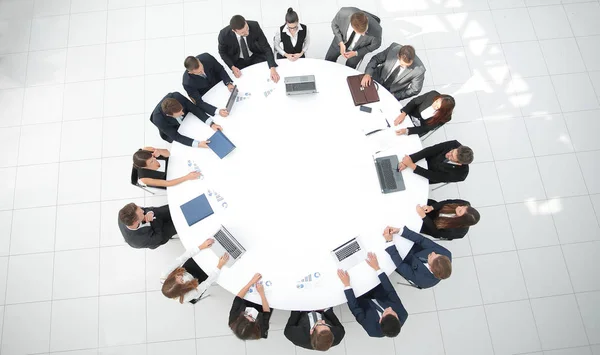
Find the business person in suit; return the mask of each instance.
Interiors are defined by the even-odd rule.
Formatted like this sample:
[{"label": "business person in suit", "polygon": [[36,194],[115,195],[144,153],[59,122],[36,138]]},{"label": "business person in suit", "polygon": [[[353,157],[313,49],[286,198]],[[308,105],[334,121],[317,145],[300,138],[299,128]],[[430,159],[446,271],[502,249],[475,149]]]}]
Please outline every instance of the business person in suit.
[{"label": "business person in suit", "polygon": [[403,122],[407,115],[410,116],[414,124],[414,127],[402,128],[396,131],[396,135],[407,135],[418,134],[420,137],[433,130],[440,127],[451,120],[453,110],[455,106],[455,101],[453,97],[449,95],[440,94],[438,91],[433,90],[422,95],[415,97],[407,104],[403,107],[399,116],[395,119],[394,124],[398,125]]},{"label": "business person in suit", "polygon": [[326,351],[332,347],[338,345],[342,340],[345,334],[344,328],[330,307],[325,310],[315,311],[292,311],[284,330],[285,337],[295,345],[306,349],[313,350]]},{"label": "business person in suit", "polygon": [[400,300],[387,275],[380,268],[375,253],[368,253],[367,264],[376,271],[380,280],[380,284],[360,297],[356,298],[350,283],[350,277],[346,271],[339,269],[338,275],[344,286],[344,292],[346,296],[349,309],[355,317],[357,322],[362,326],[370,337],[396,337],[400,332],[402,325],[406,322],[408,315]]},{"label": "business person in suit", "polygon": [[[405,227],[401,229],[388,226],[385,229],[383,235],[386,241],[386,251],[390,256],[396,267],[396,271],[403,277],[418,288],[423,289],[429,288],[435,286],[442,280],[450,277],[452,270],[451,259],[452,261],[452,255],[450,251],[436,243]],[[413,242],[413,245],[404,259],[400,256],[396,247],[393,241],[393,235],[400,233],[405,238]]]},{"label": "business person in suit", "polygon": [[202,173],[194,171],[181,177],[169,180],[167,180],[167,172],[170,153],[167,149],[161,149],[150,147],[146,147],[134,153],[133,158],[133,166],[137,171],[138,181],[141,185],[165,189],[170,186],[175,186],[185,181],[199,179]]},{"label": "business person in suit", "polygon": [[142,208],[133,203],[129,203],[122,208],[118,214],[118,226],[127,244],[134,248],[145,248],[154,249],[168,242],[177,233],[171,217],[168,205],[157,207]]},{"label": "business person in suit", "polygon": [[354,7],[342,7],[338,12],[332,21],[331,26],[334,37],[326,55],[325,60],[335,62],[341,54],[346,60],[346,66],[356,68],[367,53],[372,52],[381,46],[382,38],[382,29],[379,23],[380,19],[373,15]]},{"label": "business person in suit", "polygon": [[218,114],[222,117],[227,117],[229,112],[224,108],[218,109],[214,106],[202,100],[202,96],[212,88],[220,81],[227,86],[230,92],[234,89],[233,82],[221,64],[211,55],[206,52],[195,57],[190,55],[185,59],[184,64],[186,70],[183,75],[183,86],[189,97],[198,107],[211,116]]},{"label": "business person in suit", "polygon": [[208,148],[207,141],[199,141],[189,137],[180,134],[178,131],[180,125],[190,112],[214,130],[222,130],[221,126],[215,123],[212,117],[209,118],[206,113],[177,91],[166,95],[152,112],[150,120],[159,130],[160,135],[162,139],[170,143],[176,141],[187,146]]},{"label": "business person in suit", "polygon": [[277,53],[277,58],[280,59],[286,58],[291,61],[295,61],[300,58],[305,58],[305,54],[310,44],[310,37],[307,25],[299,23],[298,14],[291,8],[289,8],[285,16],[285,24],[279,28],[274,37],[274,48]]},{"label": "business person in suit", "polygon": [[[262,276],[257,273],[240,291],[235,297],[230,311],[228,323],[230,328],[239,339],[244,340],[251,340],[266,339],[268,336],[269,323],[272,312],[267,300],[262,282],[259,282]],[[261,299],[261,305],[248,301],[243,298],[248,292],[254,284]]]},{"label": "business person in suit", "polygon": [[397,100],[402,100],[417,95],[422,90],[426,68],[416,54],[414,48],[409,45],[401,45],[393,42],[387,49],[372,57],[367,66],[361,84],[364,87],[371,85],[372,80],[375,80],[391,93],[392,93]]},{"label": "business person in suit", "polygon": [[450,240],[455,239],[462,238],[469,232],[469,227],[478,223],[480,219],[480,215],[478,211],[470,205],[468,201],[458,199],[446,200],[439,202],[429,199],[426,207],[417,205],[416,209],[423,222],[420,232],[427,234],[435,238]]},{"label": "business person in suit", "polygon": [[225,63],[232,71],[236,78],[240,78],[242,74],[241,69],[257,63],[267,61],[270,72],[270,77],[275,83],[279,81],[279,75],[276,70],[277,64],[275,60],[273,52],[258,22],[254,21],[246,21],[244,17],[240,15],[234,15],[230,21],[230,25],[222,29],[218,36],[218,50],[221,57]]},{"label": "business person in suit", "polygon": [[[471,164],[473,160],[473,151],[469,147],[461,145],[458,141],[454,140],[441,143],[425,148],[420,151],[404,157],[399,165],[399,170],[401,171],[407,168],[411,169],[415,173],[428,179],[430,184],[449,182],[459,182],[465,180],[469,172],[469,168],[468,164]],[[422,159],[426,159],[428,165],[428,169],[423,168],[414,164]]]}]

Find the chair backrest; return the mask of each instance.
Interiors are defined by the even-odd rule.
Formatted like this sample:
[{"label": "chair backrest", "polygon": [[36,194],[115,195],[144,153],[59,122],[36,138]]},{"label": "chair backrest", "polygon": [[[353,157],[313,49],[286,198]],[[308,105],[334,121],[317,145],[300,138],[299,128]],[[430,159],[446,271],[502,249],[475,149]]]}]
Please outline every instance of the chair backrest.
[{"label": "chair backrest", "polygon": [[131,184],[136,186],[140,185],[138,183],[138,173],[137,168],[133,167],[132,166],[131,177]]}]

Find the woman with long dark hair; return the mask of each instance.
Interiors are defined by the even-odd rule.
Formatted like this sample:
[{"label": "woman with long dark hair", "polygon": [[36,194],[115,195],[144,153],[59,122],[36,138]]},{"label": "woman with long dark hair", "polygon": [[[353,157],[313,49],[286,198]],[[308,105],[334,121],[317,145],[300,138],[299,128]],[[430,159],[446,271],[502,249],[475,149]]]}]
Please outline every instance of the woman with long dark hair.
[{"label": "woman with long dark hair", "polygon": [[405,134],[409,135],[414,134],[421,136],[434,129],[441,126],[452,119],[452,113],[455,106],[455,101],[453,97],[449,95],[441,94],[434,90],[414,98],[402,108],[401,113],[395,120],[393,124],[398,125],[403,122],[407,115],[411,117],[415,126],[408,128],[403,128],[396,131],[397,136]]},{"label": "woman with long dark hair", "polygon": [[[240,291],[234,299],[229,317],[229,326],[237,337],[242,340],[257,340],[262,338],[266,339],[268,335],[269,323],[272,311],[267,301],[263,285],[259,281],[262,277],[258,272]],[[249,291],[253,284],[261,298],[262,305],[248,301],[243,298]]]},{"label": "woman with long dark hair", "polygon": [[285,24],[279,28],[274,37],[274,48],[278,59],[286,58],[291,61],[295,61],[299,58],[305,58],[305,53],[310,45],[310,38],[307,26],[303,24],[299,23],[299,18],[297,13],[290,7],[287,11],[285,17]]},{"label": "woman with long dark hair", "polygon": [[146,147],[138,150],[133,156],[133,165],[138,174],[138,182],[144,185],[164,189],[167,187],[176,185],[188,180],[192,180],[200,178],[200,172],[194,171],[182,177],[170,180],[167,180],[167,170],[170,153],[168,149],[161,149],[150,147]]},{"label": "woman with long dark hair", "polygon": [[423,222],[420,232],[438,238],[450,240],[464,237],[468,233],[469,227],[478,223],[480,219],[480,215],[478,211],[470,205],[468,201],[458,199],[446,200],[439,202],[430,199],[427,206],[423,206],[417,205],[416,209]]}]

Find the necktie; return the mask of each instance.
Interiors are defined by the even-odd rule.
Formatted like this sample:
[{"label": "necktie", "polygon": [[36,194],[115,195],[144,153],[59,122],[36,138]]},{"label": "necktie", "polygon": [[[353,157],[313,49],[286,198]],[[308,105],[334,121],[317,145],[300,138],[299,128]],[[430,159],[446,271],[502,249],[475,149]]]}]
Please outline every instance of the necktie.
[{"label": "necktie", "polygon": [[381,314],[385,311],[384,310],[375,299],[371,299],[371,300],[373,303],[375,307],[375,308],[379,314],[381,318]]},{"label": "necktie", "polygon": [[445,158],[443,162],[445,163],[449,163],[449,159]]},{"label": "necktie", "polygon": [[240,46],[242,53],[244,59],[248,59],[249,58],[249,54],[248,49],[246,43],[246,42],[244,39],[244,37],[240,37]]},{"label": "necktie", "polygon": [[398,65],[392,72],[388,77],[383,84],[384,87],[386,88],[390,88],[395,79],[399,73],[401,69],[402,68]]},{"label": "necktie", "polygon": [[200,76],[206,79],[207,79],[207,75],[204,73],[202,74],[200,74]]},{"label": "necktie", "polygon": [[427,264],[428,262],[427,258],[422,257],[418,257],[418,258],[422,263]]},{"label": "necktie", "polygon": [[357,32],[353,31],[345,44],[347,51],[348,49],[348,48],[352,43],[354,39],[356,33]]}]

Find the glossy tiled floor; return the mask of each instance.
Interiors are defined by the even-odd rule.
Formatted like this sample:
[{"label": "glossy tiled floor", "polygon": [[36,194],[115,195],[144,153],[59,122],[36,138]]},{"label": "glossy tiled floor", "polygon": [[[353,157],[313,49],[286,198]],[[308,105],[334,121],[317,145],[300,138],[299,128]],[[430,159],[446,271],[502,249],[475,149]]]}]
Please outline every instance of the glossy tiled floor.
[{"label": "glossy tiled floor", "polygon": [[129,200],[148,205],[165,203],[165,196],[150,197],[128,184],[131,152],[144,145],[165,146],[148,120],[149,112],[166,92],[180,90],[183,57],[208,51],[216,55],[217,33],[235,12],[259,21],[269,36],[281,23],[286,7],[293,6],[313,33],[309,56],[322,58],[331,39],[329,21],[340,6],[354,5],[380,15],[384,31],[384,49],[390,42],[411,43],[427,66],[426,87],[454,95],[458,103],[454,119],[425,143],[455,139],[474,148],[477,157],[467,181],[435,191],[434,197],[463,197],[481,209],[482,220],[465,239],[446,244],[454,252],[454,275],[431,291],[397,288],[411,316],[398,339],[369,339],[344,306],[338,309],[348,332],[343,343],[329,352],[335,354],[485,355],[489,354],[600,355],[600,231],[600,104],[600,3],[595,0],[260,0],[0,0],[0,289],[1,354],[139,355],[179,354],[290,355],[308,353],[289,344],[282,333],[288,312],[275,312],[268,341],[242,343],[232,336],[224,321],[233,296],[217,287],[213,296],[194,307],[181,306],[161,296],[156,273],[183,248],[174,241],[155,251],[140,251],[124,246],[116,225],[116,211]]}]

